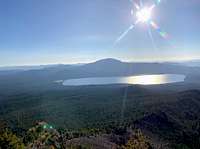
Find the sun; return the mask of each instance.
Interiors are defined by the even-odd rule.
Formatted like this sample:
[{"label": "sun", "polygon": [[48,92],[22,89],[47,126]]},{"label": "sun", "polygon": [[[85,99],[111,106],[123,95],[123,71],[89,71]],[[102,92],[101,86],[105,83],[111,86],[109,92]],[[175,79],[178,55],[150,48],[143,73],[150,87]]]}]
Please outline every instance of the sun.
[{"label": "sun", "polygon": [[152,9],[150,8],[145,7],[141,9],[136,12],[137,21],[140,22],[145,23],[143,22],[147,22],[151,19],[152,13]]},{"label": "sun", "polygon": [[152,35],[150,27],[151,27],[156,30],[159,34],[159,35],[165,39],[168,39],[169,35],[160,28],[152,19],[152,15],[154,8],[158,6],[161,2],[161,0],[154,0],[154,2],[153,4],[149,6],[142,3],[142,0],[140,0],[140,4],[135,3],[134,0],[129,0],[134,7],[135,8],[131,9],[131,14],[133,18],[134,16],[134,21],[130,26],[130,27],[125,30],[117,39],[114,43],[114,45],[115,45],[125,37],[130,31],[134,29],[134,28],[138,23],[147,24],[149,37],[151,38],[153,46],[155,47],[155,44]]}]

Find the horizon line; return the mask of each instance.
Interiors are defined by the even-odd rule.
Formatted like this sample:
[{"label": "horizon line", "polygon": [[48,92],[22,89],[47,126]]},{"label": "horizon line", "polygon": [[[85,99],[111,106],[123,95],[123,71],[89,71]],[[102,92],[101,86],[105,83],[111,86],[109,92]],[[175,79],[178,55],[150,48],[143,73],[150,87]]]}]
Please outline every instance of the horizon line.
[{"label": "horizon line", "polygon": [[110,59],[117,60],[122,62],[131,63],[168,63],[166,62],[173,63],[178,63],[190,61],[195,61],[200,60],[200,58],[189,59],[177,60],[134,60],[136,61],[132,60],[124,60],[117,58],[103,58],[101,59],[95,60],[87,62],[83,62],[67,63],[54,63],[38,64],[30,64],[14,65],[0,65],[0,68],[13,67],[36,67],[40,66],[43,67],[41,66],[56,65],[82,65],[96,62],[102,60]]}]

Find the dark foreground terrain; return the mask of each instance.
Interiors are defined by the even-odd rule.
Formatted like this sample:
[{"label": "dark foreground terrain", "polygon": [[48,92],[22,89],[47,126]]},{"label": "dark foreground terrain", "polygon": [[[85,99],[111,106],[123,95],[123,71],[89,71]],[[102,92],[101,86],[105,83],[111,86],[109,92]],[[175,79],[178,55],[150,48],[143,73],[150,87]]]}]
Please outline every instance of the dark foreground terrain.
[{"label": "dark foreground terrain", "polygon": [[[115,149],[119,148],[128,149],[200,149],[200,85],[199,81],[200,67],[190,67],[167,64],[132,64],[115,61],[109,59],[89,64],[78,66],[66,66],[59,65],[37,70],[24,70],[0,71],[0,148],[43,148],[73,148]],[[159,73],[173,73],[186,75],[186,80],[182,83],[148,86],[133,85],[135,86],[120,85],[65,87],[58,83],[53,82],[56,80],[82,77],[107,76],[122,76],[126,75]],[[131,70],[128,74],[125,73],[131,64]],[[135,65],[140,66],[139,69],[135,70]]]},{"label": "dark foreground terrain", "polygon": [[[0,110],[1,118],[1,123],[6,123],[7,127],[11,130],[18,136],[25,138],[28,130],[38,122],[45,121],[60,133],[64,133],[64,137],[69,137],[68,133],[72,133],[71,138],[65,139],[66,144],[70,139],[72,143],[83,142],[83,144],[89,145],[96,143],[100,146],[98,139],[101,139],[109,144],[103,148],[110,148],[110,145],[116,147],[126,144],[132,134],[136,130],[141,130],[144,135],[148,138],[150,143],[155,147],[160,145],[166,148],[184,148],[197,149],[200,145],[200,90],[192,90],[176,92],[168,91],[155,91],[155,89],[147,89],[150,87],[136,86],[89,86],[87,87],[76,87],[63,90],[39,92],[29,92],[4,96],[1,100]],[[89,138],[85,136],[90,136]]]}]

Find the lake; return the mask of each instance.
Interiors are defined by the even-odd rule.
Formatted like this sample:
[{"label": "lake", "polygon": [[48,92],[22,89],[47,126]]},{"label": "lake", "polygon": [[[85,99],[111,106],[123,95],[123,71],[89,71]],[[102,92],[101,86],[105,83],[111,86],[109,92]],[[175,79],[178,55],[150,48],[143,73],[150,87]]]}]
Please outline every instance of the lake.
[{"label": "lake", "polygon": [[164,84],[171,83],[182,82],[185,80],[185,76],[184,75],[172,74],[160,74],[156,75],[142,75],[134,76],[116,77],[101,77],[91,78],[87,78],[71,79],[63,81],[62,84],[65,86],[74,86],[91,85],[100,85],[117,84],[134,84],[149,85]]}]

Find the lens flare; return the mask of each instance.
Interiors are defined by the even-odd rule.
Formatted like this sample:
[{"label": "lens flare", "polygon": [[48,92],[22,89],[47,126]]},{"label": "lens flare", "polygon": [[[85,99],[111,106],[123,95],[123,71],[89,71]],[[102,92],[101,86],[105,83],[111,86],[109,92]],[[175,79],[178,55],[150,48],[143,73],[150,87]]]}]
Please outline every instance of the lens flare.
[{"label": "lens flare", "polygon": [[162,0],[157,0],[156,2],[158,5],[161,1]]},{"label": "lens flare", "polygon": [[[139,5],[135,4],[135,6],[138,11],[137,10],[136,15],[137,19],[135,23],[131,25],[128,29],[124,30],[126,31],[122,33],[117,39],[114,44],[115,45],[125,37],[129,32],[130,31],[134,28],[136,24],[140,23],[138,22],[143,22],[141,23],[147,22],[151,20],[151,15],[152,9],[156,6],[154,5],[150,6],[152,7],[145,7],[141,9],[140,9]],[[132,9],[131,11],[131,15],[134,15],[134,11]]]},{"label": "lens flare", "polygon": [[135,7],[138,11],[140,9],[139,5],[135,3],[134,4]]},{"label": "lens flare", "polygon": [[151,21],[150,24],[155,30],[157,30],[160,36],[166,39],[168,39],[168,37],[169,37],[167,33],[161,30],[160,28],[155,22]]},{"label": "lens flare", "polygon": [[[128,0],[133,4],[133,9],[131,11],[131,15],[136,17],[136,19],[135,23],[134,23],[120,35],[117,39],[114,44],[115,45],[123,39],[129,32],[130,31],[139,23],[146,23],[148,27],[149,26],[153,26],[151,27],[153,28],[158,32],[160,36],[166,39],[169,37],[167,33],[161,30],[161,29],[156,23],[152,21],[152,13],[153,9],[161,3],[161,0],[154,0],[154,4],[150,6],[145,6],[142,2],[142,0],[140,0],[140,5],[139,5],[132,0]],[[153,38],[153,36],[150,37]],[[136,13],[135,11],[136,9]]]},{"label": "lens flare", "polygon": [[149,21],[151,19],[151,15],[152,9],[148,8],[144,8],[140,10],[136,13],[137,20],[140,22],[144,22],[142,23]]},{"label": "lens flare", "polygon": [[[167,37],[168,39],[168,34],[160,29],[160,28],[156,23],[152,21],[152,10],[157,6],[160,4],[161,0],[156,0],[152,1],[155,3],[153,5],[149,7],[144,5],[142,0],[139,0],[140,4],[139,5],[132,0],[129,0],[133,6],[133,7],[131,10],[131,15],[136,17],[136,21],[117,38],[114,45],[115,45],[125,37],[138,23],[143,23],[147,24],[148,28],[148,32],[153,45],[154,49],[156,49],[156,45],[150,27],[154,28],[158,32],[160,36],[166,39]],[[161,78],[157,79],[156,80],[154,76],[150,76],[145,79],[140,77],[139,77],[135,80],[139,83],[137,84],[142,84],[146,85],[146,84],[155,82],[156,83],[154,84],[162,82],[160,81],[166,78]],[[121,124],[123,123],[124,117],[124,112],[126,104],[126,102],[128,94],[128,85],[127,87],[124,94],[122,106],[121,113]],[[135,11],[136,9],[136,13]]]}]

